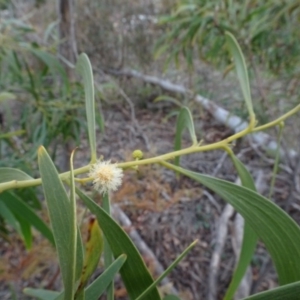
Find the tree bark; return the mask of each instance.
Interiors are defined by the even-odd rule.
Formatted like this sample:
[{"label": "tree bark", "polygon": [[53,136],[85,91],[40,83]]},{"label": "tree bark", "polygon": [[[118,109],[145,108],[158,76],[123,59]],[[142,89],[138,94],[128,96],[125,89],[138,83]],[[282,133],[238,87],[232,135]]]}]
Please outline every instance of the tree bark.
[{"label": "tree bark", "polygon": [[75,17],[74,4],[74,0],[58,0],[58,5],[59,31],[59,36],[60,42],[58,50],[59,55],[67,60],[73,64],[75,64],[78,53],[77,52],[77,46],[75,32]]},{"label": "tree bark", "polygon": [[[59,24],[59,37],[58,56],[61,62],[65,67],[66,71],[69,81],[72,81],[74,77],[74,70],[67,64],[75,65],[78,55],[77,50],[77,46],[75,32],[75,19],[74,0],[57,0],[57,9]],[[74,141],[69,139],[65,141],[63,153],[62,158],[60,165],[63,170],[69,170],[69,159],[71,152],[75,146]]]}]

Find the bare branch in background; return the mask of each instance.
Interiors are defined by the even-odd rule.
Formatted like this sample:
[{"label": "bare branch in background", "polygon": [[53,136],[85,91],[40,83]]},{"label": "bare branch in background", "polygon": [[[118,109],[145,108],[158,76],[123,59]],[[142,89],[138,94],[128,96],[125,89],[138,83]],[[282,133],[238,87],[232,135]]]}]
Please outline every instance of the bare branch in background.
[{"label": "bare branch in background", "polygon": [[[166,80],[157,77],[145,75],[134,70],[105,70],[105,72],[119,76],[125,76],[137,78],[151,84],[158,85],[163,89],[169,92],[176,93],[183,95],[188,95],[194,98],[194,100],[202,105],[204,109],[208,111],[217,121],[227,126],[235,132],[238,132],[244,129],[248,126],[248,122],[244,121],[239,117],[231,114],[231,113],[217,105],[212,101],[200,95],[196,95],[190,90],[181,85],[178,85]],[[278,147],[277,142],[269,135],[263,132],[256,132],[246,137],[251,141],[267,149],[272,151],[276,151]],[[291,159],[295,159],[297,155],[296,151],[292,149],[289,149],[288,152],[281,148],[280,150],[283,159],[287,156]]]},{"label": "bare branch in background", "polygon": [[208,281],[208,291],[207,300],[216,300],[217,298],[218,274],[220,265],[221,257],[227,236],[228,230],[228,223],[234,212],[234,208],[230,204],[226,204],[226,205],[220,217],[217,228],[217,234],[215,246],[214,250],[212,254],[210,265],[210,271]]}]

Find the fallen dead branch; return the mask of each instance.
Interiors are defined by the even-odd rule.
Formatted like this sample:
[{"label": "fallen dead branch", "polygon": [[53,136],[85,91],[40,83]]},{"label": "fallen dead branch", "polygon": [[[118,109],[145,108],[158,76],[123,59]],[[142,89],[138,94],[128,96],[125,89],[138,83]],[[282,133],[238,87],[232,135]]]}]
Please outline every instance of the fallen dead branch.
[{"label": "fallen dead branch", "polygon": [[[231,113],[217,105],[212,101],[200,95],[196,95],[190,90],[181,85],[178,85],[171,82],[157,77],[145,75],[141,73],[134,70],[112,70],[108,69],[104,71],[114,75],[120,76],[124,76],[137,78],[145,82],[159,86],[163,89],[169,92],[176,93],[184,95],[188,95],[194,98],[196,102],[200,103],[204,109],[208,111],[217,121],[227,126],[236,133],[244,129],[248,126],[248,122],[244,121],[239,117],[231,114]],[[272,151],[276,150],[278,146],[277,142],[269,135],[263,132],[256,132],[252,134],[247,136],[248,139],[262,147]],[[287,151],[281,148],[281,156],[284,158],[288,156],[290,159],[294,159],[297,155],[296,151],[291,149]]]},{"label": "fallen dead branch", "polygon": [[[244,224],[244,220],[242,216],[240,214],[236,214],[233,225],[234,227],[234,233],[232,237],[232,244],[235,245],[234,250],[236,258],[236,264],[238,263],[240,255],[243,240]],[[235,300],[246,298],[250,294],[252,283],[252,269],[249,265],[242,280],[241,281],[239,286],[234,296]]]},{"label": "fallen dead branch", "polygon": [[[233,247],[236,257],[236,264],[238,263],[242,245],[243,239],[244,218],[240,214],[236,214],[234,222],[234,233],[232,236],[232,241]],[[252,269],[249,265],[245,274],[235,295],[234,299],[242,299],[248,297],[250,293],[252,285]],[[256,176],[255,184],[257,192],[261,194],[263,193],[266,187],[266,184],[263,171],[259,170]]]},{"label": "fallen dead branch", "polygon": [[[217,299],[217,293],[218,275],[221,259],[221,257],[226,240],[228,231],[228,225],[229,219],[233,216],[234,212],[234,208],[230,204],[226,204],[220,217],[217,228],[217,233],[215,247],[212,255],[210,264],[209,285],[208,300],[213,300]],[[240,214],[236,214],[234,222],[234,230],[232,238],[232,242],[234,251],[236,256],[236,263],[238,262],[242,245],[243,235],[244,219]],[[249,296],[251,290],[252,282],[252,271],[250,265],[245,274],[235,295],[235,299],[241,299]],[[264,176],[262,171],[259,171],[255,182],[256,188],[259,193],[262,193],[265,187],[264,182]],[[236,181],[236,184],[240,184],[240,180],[239,177]]]},{"label": "fallen dead branch", "polygon": [[210,265],[210,271],[208,281],[209,281],[208,286],[208,291],[207,300],[217,300],[217,294],[218,274],[220,265],[221,257],[227,236],[228,230],[228,221],[232,216],[234,212],[234,208],[230,204],[226,204],[226,205],[220,217],[217,229],[217,233],[215,246],[214,250],[212,254]]}]

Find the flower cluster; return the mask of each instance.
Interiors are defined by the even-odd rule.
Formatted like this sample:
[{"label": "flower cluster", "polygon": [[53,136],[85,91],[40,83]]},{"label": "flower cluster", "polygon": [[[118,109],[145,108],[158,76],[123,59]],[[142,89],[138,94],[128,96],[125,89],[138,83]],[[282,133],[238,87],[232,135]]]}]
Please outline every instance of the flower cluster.
[{"label": "flower cluster", "polygon": [[89,174],[89,177],[93,178],[93,182],[95,189],[97,189],[100,193],[104,194],[110,191],[114,191],[118,189],[122,182],[123,174],[123,170],[115,165],[117,164],[112,164],[109,159],[109,161],[99,161],[91,166]]}]

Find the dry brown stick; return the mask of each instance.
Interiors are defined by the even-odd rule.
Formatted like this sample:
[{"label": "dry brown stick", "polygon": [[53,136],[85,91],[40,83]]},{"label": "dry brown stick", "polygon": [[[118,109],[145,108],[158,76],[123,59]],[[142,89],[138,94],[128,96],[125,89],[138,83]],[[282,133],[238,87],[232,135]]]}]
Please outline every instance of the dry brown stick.
[{"label": "dry brown stick", "polygon": [[[118,205],[115,204],[111,206],[112,214],[116,220],[118,220],[121,225],[126,227],[130,229],[127,231],[133,242],[137,247],[141,253],[143,255],[146,257],[147,261],[151,261],[151,265],[154,266],[155,272],[160,275],[164,272],[164,269],[155,256],[153,252],[147,245],[143,240],[138,233],[134,228],[130,220],[127,216]],[[162,281],[161,283],[165,286],[171,286],[170,289],[170,293],[175,294],[173,295],[178,295],[178,292],[173,286],[167,277],[165,277]]]},{"label": "dry brown stick", "polygon": [[230,204],[226,204],[226,205],[222,213],[218,223],[216,241],[214,251],[213,251],[210,263],[210,271],[208,281],[208,291],[207,300],[217,300],[217,280],[221,257],[225,243],[227,235],[228,229],[227,225],[229,220],[232,216],[234,212],[234,208]]},{"label": "dry brown stick", "polygon": [[[226,204],[220,217],[216,231],[217,233],[215,247],[211,257],[210,266],[210,271],[208,281],[208,291],[207,300],[217,300],[217,293],[218,275],[221,259],[221,257],[227,236],[228,230],[228,223],[234,212],[234,208],[230,204]],[[240,181],[238,177],[235,183],[239,185]]]},{"label": "dry brown stick", "polygon": [[[217,280],[221,258],[223,250],[227,236],[228,230],[228,223],[230,218],[234,212],[234,208],[230,204],[226,204],[219,221],[217,229],[217,234],[215,248],[212,255],[210,266],[209,283],[208,300],[213,300],[217,299]],[[240,253],[241,249],[243,234],[243,230],[239,230],[244,227],[244,221],[242,217],[237,213],[235,224],[235,238],[234,242],[233,247],[236,253],[237,261]],[[248,269],[242,281],[237,293],[239,295],[246,295],[237,299],[245,298],[249,293],[251,288],[252,278],[252,274],[251,269]],[[265,186],[261,183],[265,182],[262,180],[263,174],[261,171],[257,176],[256,184],[258,191],[262,192]],[[236,181],[236,184],[240,184],[240,180],[239,177]]]},{"label": "dry brown stick", "polygon": [[207,197],[207,198],[213,206],[217,209],[218,213],[222,212],[221,211],[221,207],[212,195],[206,190],[204,190],[203,193],[203,195]]},{"label": "dry brown stick", "polygon": [[[235,262],[236,260],[236,264],[238,263],[240,255],[243,240],[244,226],[244,221],[243,217],[239,214],[236,214],[234,222],[234,233],[232,237],[233,245],[235,244],[234,250],[236,257]],[[252,282],[252,269],[249,265],[244,275],[234,296],[234,300],[242,299],[248,296],[249,296],[251,290]]]},{"label": "dry brown stick", "polygon": [[[260,146],[256,144],[250,143],[249,144],[251,149],[265,162],[272,166],[274,165],[275,161],[276,160],[272,158],[268,158],[263,152],[259,150]],[[293,172],[293,171],[290,166],[289,166],[285,163],[279,163],[279,168],[282,169],[289,174],[292,174]]]},{"label": "dry brown stick", "polygon": [[[195,101],[201,104],[203,108],[207,110],[217,121],[227,126],[234,131],[238,132],[247,127],[248,123],[244,121],[239,117],[231,114],[231,113],[217,105],[212,101],[200,95],[196,95],[190,90],[181,85],[178,85],[166,80],[157,77],[145,75],[141,73],[134,70],[105,70],[105,72],[116,75],[121,76],[125,76],[137,78],[151,84],[158,85],[163,89],[170,92],[174,93],[178,93],[184,95],[189,95],[190,97],[194,97]],[[247,136],[247,138],[260,145],[272,151],[277,150],[278,146],[276,141],[269,135],[263,132],[256,132],[252,134]],[[288,155],[292,159],[296,157],[297,153],[296,151],[292,149],[287,152],[284,149],[280,148],[281,154],[284,159]]]},{"label": "dry brown stick", "polygon": [[[234,221],[234,236],[231,238],[235,240],[236,249],[235,250],[236,260],[236,264],[238,263],[242,245],[243,239],[244,225],[244,221],[243,217],[239,214],[237,214]],[[241,299],[246,297],[249,296],[251,290],[252,282],[252,268],[249,266],[246,271],[234,296],[234,299]]]}]

